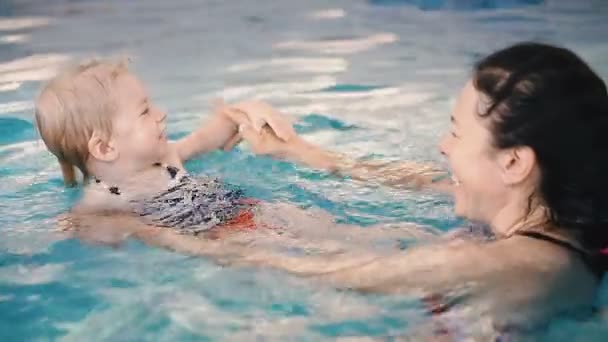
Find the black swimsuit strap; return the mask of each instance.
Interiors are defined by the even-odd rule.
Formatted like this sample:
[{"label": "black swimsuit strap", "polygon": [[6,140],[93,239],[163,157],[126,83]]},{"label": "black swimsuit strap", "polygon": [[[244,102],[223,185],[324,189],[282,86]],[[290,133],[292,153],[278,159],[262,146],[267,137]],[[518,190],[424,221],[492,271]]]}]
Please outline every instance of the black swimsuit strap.
[{"label": "black swimsuit strap", "polygon": [[588,256],[588,253],[582,249],[574,245],[567,241],[562,240],[539,232],[531,231],[524,231],[515,233],[518,235],[525,236],[531,238],[549,242],[560,246],[576,253],[584,256]]},{"label": "black swimsuit strap", "polygon": [[[180,170],[179,168],[172,166],[165,166],[165,168],[171,178],[171,179],[175,179]],[[105,186],[111,194],[116,195],[121,195],[121,192],[118,186],[108,186],[104,184],[104,188]],[[164,165],[159,162],[153,164],[153,166],[158,167],[160,167]],[[94,179],[97,184],[101,184],[102,182],[101,180],[95,177],[94,178]]]},{"label": "black swimsuit strap", "polygon": [[515,233],[515,234],[552,243],[566,249],[579,255],[584,263],[586,264],[592,273],[601,279],[603,275],[603,270],[596,261],[592,254],[587,251],[578,247],[567,241],[562,240],[539,232],[529,231],[523,231]]}]

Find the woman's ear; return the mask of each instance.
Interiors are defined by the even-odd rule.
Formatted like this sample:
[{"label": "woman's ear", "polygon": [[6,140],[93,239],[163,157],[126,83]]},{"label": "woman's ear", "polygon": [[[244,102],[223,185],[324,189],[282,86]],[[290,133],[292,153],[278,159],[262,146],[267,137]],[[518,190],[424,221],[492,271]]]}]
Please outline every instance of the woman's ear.
[{"label": "woman's ear", "polygon": [[522,146],[521,147],[511,148],[501,151],[498,160],[502,173],[502,178],[505,184],[512,185],[521,183],[528,179],[531,175],[536,166],[536,157],[534,152],[530,147]]},{"label": "woman's ear", "polygon": [[94,132],[89,140],[88,145],[89,155],[98,160],[108,162],[114,161],[118,158],[119,154],[111,138],[107,139],[97,132]]}]

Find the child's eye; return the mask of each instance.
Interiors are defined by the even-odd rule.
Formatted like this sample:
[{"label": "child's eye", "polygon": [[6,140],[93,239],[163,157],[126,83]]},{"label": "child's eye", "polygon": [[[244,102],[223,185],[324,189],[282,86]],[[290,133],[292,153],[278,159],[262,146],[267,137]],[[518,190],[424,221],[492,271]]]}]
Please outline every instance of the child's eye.
[{"label": "child's eye", "polygon": [[148,107],[140,114],[141,116],[146,115],[149,113],[149,109]]},{"label": "child's eye", "polygon": [[458,138],[459,136],[453,131],[452,130],[451,134],[454,138]]}]

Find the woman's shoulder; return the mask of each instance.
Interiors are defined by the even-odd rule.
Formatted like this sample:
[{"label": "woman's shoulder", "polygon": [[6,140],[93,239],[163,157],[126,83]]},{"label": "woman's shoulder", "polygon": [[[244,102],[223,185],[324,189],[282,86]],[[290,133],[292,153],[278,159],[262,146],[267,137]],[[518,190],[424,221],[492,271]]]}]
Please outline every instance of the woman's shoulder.
[{"label": "woman's shoulder", "polygon": [[586,265],[582,259],[580,253],[557,243],[553,243],[540,239],[530,238],[526,236],[515,235],[507,239],[498,240],[491,244],[490,248],[504,257],[507,261],[515,266],[519,265],[522,268],[526,268],[544,274],[563,274],[581,271],[588,271]]},{"label": "woman's shoulder", "polygon": [[496,292],[516,294],[511,302],[521,305],[525,303],[543,303],[546,310],[555,311],[580,305],[588,305],[593,301],[597,288],[597,279],[579,255],[565,248],[545,242],[520,236],[514,236],[506,240],[494,242],[488,247],[497,251],[496,255],[503,259],[503,268],[494,270],[496,281],[492,282]]}]

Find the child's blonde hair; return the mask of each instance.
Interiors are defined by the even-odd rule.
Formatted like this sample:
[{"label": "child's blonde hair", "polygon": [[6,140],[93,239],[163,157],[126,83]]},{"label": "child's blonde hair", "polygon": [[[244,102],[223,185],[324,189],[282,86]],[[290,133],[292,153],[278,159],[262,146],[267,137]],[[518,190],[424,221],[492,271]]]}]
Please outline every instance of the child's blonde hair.
[{"label": "child's blonde hair", "polygon": [[60,164],[65,184],[70,186],[76,184],[75,172],[74,167],[78,168],[86,179],[89,175],[86,165],[89,154],[88,143],[94,133],[110,138],[112,126],[112,117],[117,108],[113,91],[113,83],[118,76],[128,71],[126,63],[122,62],[106,62],[94,61],[68,69],[51,80],[42,90],[36,101],[35,112],[35,120],[36,126],[48,150],[56,156]]}]

